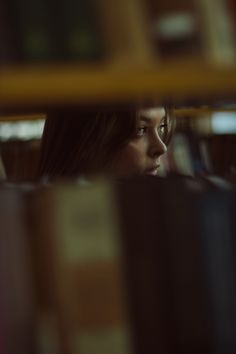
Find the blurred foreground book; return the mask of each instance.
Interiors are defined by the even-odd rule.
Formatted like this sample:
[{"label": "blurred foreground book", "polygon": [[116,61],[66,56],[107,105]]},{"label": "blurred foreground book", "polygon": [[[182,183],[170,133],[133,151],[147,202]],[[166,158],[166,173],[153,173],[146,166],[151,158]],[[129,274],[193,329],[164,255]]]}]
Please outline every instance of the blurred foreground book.
[{"label": "blurred foreground book", "polygon": [[[33,199],[34,217],[34,230],[38,232],[36,236],[37,242],[38,258],[41,268],[42,288],[46,289],[47,293],[46,298],[49,308],[49,314],[54,313],[55,323],[59,332],[59,343],[60,353],[74,354],[79,353],[112,353],[116,354],[123,353],[130,353],[127,312],[125,298],[120,238],[115,200],[113,195],[114,191],[107,182],[96,185],[84,187],[72,186],[64,186],[39,190]],[[45,309],[41,309],[44,314]]]},{"label": "blurred foreground book", "polygon": [[0,352],[4,354],[29,354],[35,352],[35,335],[36,313],[36,308],[34,288],[34,275],[32,267],[31,249],[30,247],[31,241],[29,237],[26,207],[26,199],[29,191],[28,187],[21,186],[20,188],[11,185],[5,186],[0,185],[0,290]]}]

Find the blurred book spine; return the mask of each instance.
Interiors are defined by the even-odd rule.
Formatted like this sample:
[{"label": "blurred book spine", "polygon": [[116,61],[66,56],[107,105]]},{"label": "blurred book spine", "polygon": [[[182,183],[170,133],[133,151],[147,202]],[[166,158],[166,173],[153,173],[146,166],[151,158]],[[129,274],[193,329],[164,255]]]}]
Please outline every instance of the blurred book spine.
[{"label": "blurred book spine", "polygon": [[0,49],[0,63],[4,65],[8,64],[7,63],[17,59],[17,55],[19,43],[18,44],[15,28],[16,25],[13,17],[11,4],[10,0],[9,2],[5,1],[1,1],[0,4],[0,44],[1,42]]},{"label": "blurred book spine", "polygon": [[50,1],[40,0],[17,0],[11,3],[12,16],[15,22],[14,26],[17,33],[17,38],[19,51],[18,56],[20,62],[27,63],[34,63],[48,61],[55,59],[53,52],[53,41],[51,29],[53,28],[53,19],[50,15]]},{"label": "blurred book spine", "polygon": [[35,344],[34,340],[35,330],[35,293],[31,254],[30,243],[28,232],[25,193],[21,188],[0,186],[0,191],[0,280],[0,302],[1,322],[0,326],[1,334],[4,346],[4,354],[30,354],[35,352]]},{"label": "blurred book spine", "polygon": [[77,0],[59,1],[54,2],[57,9],[57,25],[58,34],[60,34],[60,39],[58,42],[58,57],[66,61],[95,61],[104,58],[103,40],[100,25],[100,19],[98,7],[98,1],[90,0]]},{"label": "blurred book spine", "polygon": [[210,62],[218,64],[235,64],[236,56],[236,33],[234,29],[235,23],[235,18],[233,18],[232,13],[230,8],[230,4],[229,0],[200,0],[196,2],[198,2],[199,10],[201,14],[202,18],[202,22],[204,30],[204,37],[206,57]]},{"label": "blurred book spine", "polygon": [[149,25],[148,10],[146,4],[143,0],[120,0],[114,7],[114,3],[109,0],[98,0],[100,14],[101,18],[102,30],[104,34],[106,49],[110,60],[114,66],[128,67],[132,67],[135,65],[150,66],[156,60],[153,49],[149,33]]},{"label": "blurred book spine", "polygon": [[[34,206],[37,210],[36,217],[39,231],[37,239],[42,252],[39,261],[44,264],[44,269],[41,274],[44,283],[43,288],[48,290],[46,296],[47,310],[53,315],[55,328],[58,334],[60,353],[79,354],[91,353],[95,354],[108,353],[130,353],[129,332],[129,325],[125,302],[125,288],[123,282],[123,275],[118,226],[116,218],[115,206],[111,187],[107,184],[103,184],[81,187],[62,187],[44,191],[35,200]],[[45,210],[47,210],[47,218],[45,221]],[[52,342],[49,337],[48,343]],[[45,308],[43,314],[45,319]],[[48,331],[49,336],[52,331]]]},{"label": "blurred book spine", "polygon": [[200,240],[202,244],[202,253],[208,290],[208,294],[210,298],[209,309],[214,320],[212,328],[212,335],[214,339],[214,345],[213,350],[223,353],[233,353],[235,349],[236,329],[236,304],[235,300],[236,296],[235,267],[235,227],[234,214],[236,209],[235,196],[235,191],[217,182],[214,186],[221,186],[218,191],[208,190],[198,201],[198,216],[200,223]]},{"label": "blurred book spine", "polygon": [[202,57],[203,53],[203,47],[201,23],[201,18],[200,18],[196,2],[193,0],[183,0],[179,1],[165,0],[158,1],[150,0],[145,0],[149,8],[149,19],[150,33],[156,53],[159,56],[163,59],[180,58],[185,59]]},{"label": "blurred book spine", "polygon": [[0,180],[5,180],[6,178],[6,174],[4,165],[2,159],[1,154],[0,156]]}]

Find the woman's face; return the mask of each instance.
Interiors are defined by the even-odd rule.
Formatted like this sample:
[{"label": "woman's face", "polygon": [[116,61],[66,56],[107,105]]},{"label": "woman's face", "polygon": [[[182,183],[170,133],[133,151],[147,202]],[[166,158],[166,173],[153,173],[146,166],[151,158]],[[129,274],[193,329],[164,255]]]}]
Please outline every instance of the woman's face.
[{"label": "woman's face", "polygon": [[122,150],[118,153],[111,166],[110,172],[115,176],[148,175],[157,175],[161,162],[161,156],[168,150],[164,142],[170,127],[169,118],[166,116],[166,112],[164,108],[153,108],[151,109],[145,109],[138,111],[138,121],[136,134]]}]

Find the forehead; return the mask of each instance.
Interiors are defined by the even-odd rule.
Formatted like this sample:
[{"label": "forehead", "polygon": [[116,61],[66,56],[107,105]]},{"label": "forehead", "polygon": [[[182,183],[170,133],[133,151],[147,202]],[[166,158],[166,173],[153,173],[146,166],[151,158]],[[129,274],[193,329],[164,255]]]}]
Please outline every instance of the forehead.
[{"label": "forehead", "polygon": [[165,118],[166,112],[164,107],[155,107],[157,108],[153,108],[143,109],[139,111],[139,115],[138,115],[140,119],[144,119],[143,118],[146,120],[147,119],[151,121],[152,121],[158,120],[157,121],[161,120],[164,116]]}]

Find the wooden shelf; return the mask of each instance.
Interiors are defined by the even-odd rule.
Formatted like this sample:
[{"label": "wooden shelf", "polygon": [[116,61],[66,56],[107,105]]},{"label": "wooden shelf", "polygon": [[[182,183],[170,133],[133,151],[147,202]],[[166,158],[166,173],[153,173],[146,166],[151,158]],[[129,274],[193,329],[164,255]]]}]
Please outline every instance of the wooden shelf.
[{"label": "wooden shelf", "polygon": [[26,114],[4,115],[0,115],[0,122],[12,122],[25,121],[29,121],[42,120],[46,119],[46,114],[42,113],[37,113],[33,114]]},{"label": "wooden shelf", "polygon": [[[236,112],[236,108],[224,108],[201,107],[197,108],[178,108],[174,109],[174,113],[177,118],[186,117],[191,117],[191,118],[209,115],[213,113],[214,112]],[[25,113],[27,114],[16,114],[0,115],[0,122],[10,122],[27,121],[42,120],[46,119],[46,113],[41,113],[29,114]]]},{"label": "wooden shelf", "polygon": [[152,99],[169,99],[181,100],[186,98],[217,97],[232,97],[236,96],[236,67],[219,67],[207,65],[185,64],[171,64],[153,66],[149,68],[132,67],[132,65],[122,69],[122,67],[97,66],[89,67],[49,67],[2,69],[0,72],[0,105],[4,107],[34,105],[38,106],[42,105],[81,104],[118,102],[132,102],[137,100]]}]

